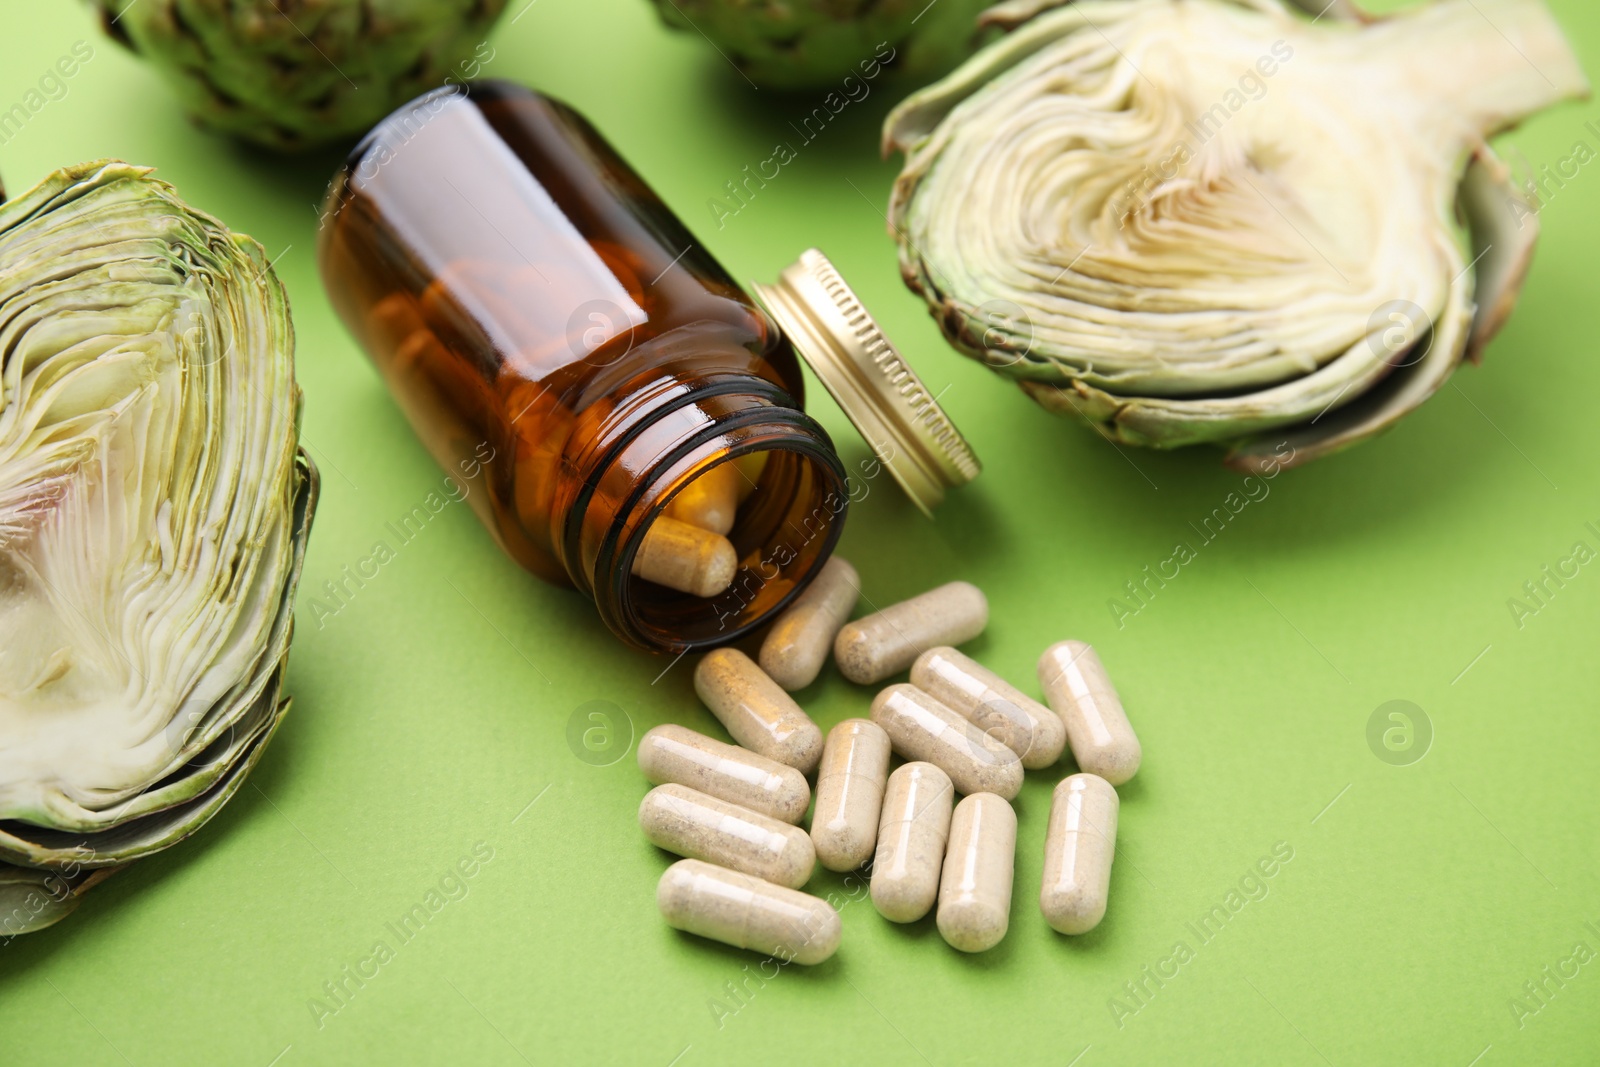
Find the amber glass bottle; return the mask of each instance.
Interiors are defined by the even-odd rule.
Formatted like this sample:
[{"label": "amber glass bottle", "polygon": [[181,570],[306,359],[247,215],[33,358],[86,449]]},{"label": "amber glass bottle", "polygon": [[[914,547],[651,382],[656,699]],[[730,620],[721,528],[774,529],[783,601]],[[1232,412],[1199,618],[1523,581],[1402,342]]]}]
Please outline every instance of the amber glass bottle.
[{"label": "amber glass bottle", "polygon": [[[356,147],[330,189],[319,242],[320,267],[334,307],[376,363],[422,441],[448,471],[481,465],[484,480],[467,497],[510,556],[545,579],[570,583],[593,598],[607,626],[633,645],[661,651],[706,646],[735,639],[783,606],[815,573],[838,539],[848,501],[843,470],[825,431],[804,412],[800,367],[788,340],[585,120],[567,107],[512,83],[486,82],[429,93],[387,118]],[[647,527],[685,485],[715,466],[760,453],[768,457],[728,536],[740,560],[733,584],[715,597],[692,597],[632,576],[632,563]]]}]

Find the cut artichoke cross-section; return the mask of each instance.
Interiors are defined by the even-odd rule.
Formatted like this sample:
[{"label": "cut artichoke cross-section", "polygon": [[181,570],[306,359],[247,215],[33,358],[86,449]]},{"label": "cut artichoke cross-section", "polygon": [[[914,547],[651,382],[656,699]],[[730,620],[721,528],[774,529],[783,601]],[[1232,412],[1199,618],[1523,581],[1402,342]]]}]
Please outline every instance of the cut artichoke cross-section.
[{"label": "cut artichoke cross-section", "polygon": [[1313,22],[1274,0],[1087,0],[1065,6],[1031,0],[994,7],[985,18],[1011,31],[944,80],[906,99],[886,120],[885,147],[907,155],[890,204],[903,275],[925,298],[953,344],[1014,379],[1047,408],[1079,416],[1114,441],[1159,447],[1220,443],[1241,468],[1314,458],[1374,434],[1420,404],[1506,320],[1527,267],[1537,229],[1532,207],[1488,149],[1484,139],[1557,102],[1586,94],[1588,83],[1542,0],[1442,0],[1383,19],[1339,3]]},{"label": "cut artichoke cross-section", "polygon": [[[170,845],[197,829],[237,788],[287,709],[280,687],[292,628],[292,603],[315,501],[316,471],[297,449],[300,396],[293,375],[293,338],[285,297],[259,245],[189,207],[145,169],[103,160],[56,172],[32,190],[0,206],[0,887],[0,904],[43,884],[56,904],[23,923],[15,906],[0,915],[0,935],[56,918],[92,870],[113,867]],[[44,869],[58,877],[39,879],[15,868]]]}]

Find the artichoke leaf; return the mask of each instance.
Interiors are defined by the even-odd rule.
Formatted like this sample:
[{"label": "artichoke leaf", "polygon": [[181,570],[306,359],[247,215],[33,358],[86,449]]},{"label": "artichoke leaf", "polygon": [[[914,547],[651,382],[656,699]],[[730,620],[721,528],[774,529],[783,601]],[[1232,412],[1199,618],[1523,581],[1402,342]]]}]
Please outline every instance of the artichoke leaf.
[{"label": "artichoke leaf", "polygon": [[1487,145],[1480,146],[1461,185],[1461,207],[1471,234],[1478,288],[1475,314],[1465,356],[1475,362],[1480,360],[1484,349],[1504,325],[1513,310],[1530,269],[1540,230],[1538,200],[1513,180],[1510,170]]},{"label": "artichoke leaf", "polygon": [[60,921],[76,909],[83,894],[121,868],[79,869],[70,874],[61,872],[20,867],[0,862],[0,938],[7,938],[44,929]]}]

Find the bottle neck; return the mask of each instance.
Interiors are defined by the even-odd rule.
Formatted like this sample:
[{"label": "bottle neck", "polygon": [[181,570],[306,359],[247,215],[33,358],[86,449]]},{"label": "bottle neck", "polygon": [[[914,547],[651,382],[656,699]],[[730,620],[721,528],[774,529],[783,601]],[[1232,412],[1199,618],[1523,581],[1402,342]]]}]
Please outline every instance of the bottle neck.
[{"label": "bottle neck", "polygon": [[[619,401],[602,420],[615,431],[589,435],[580,454],[566,458],[581,475],[555,512],[560,552],[573,583],[593,597],[607,626],[630,643],[654,651],[677,651],[726,643],[761,625],[809,583],[837,543],[849,501],[845,473],[827,434],[783,389],[764,377],[742,371],[657,380]],[[634,577],[631,569],[647,528],[680,490],[712,467],[762,452],[768,456],[755,487],[741,506],[729,537],[741,564],[728,590],[709,599],[682,594]]]}]

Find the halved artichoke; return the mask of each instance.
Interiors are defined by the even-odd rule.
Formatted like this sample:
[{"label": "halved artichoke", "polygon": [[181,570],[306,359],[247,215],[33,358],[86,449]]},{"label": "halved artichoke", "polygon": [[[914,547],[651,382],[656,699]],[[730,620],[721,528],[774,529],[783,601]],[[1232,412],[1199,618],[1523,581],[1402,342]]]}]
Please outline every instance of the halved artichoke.
[{"label": "halved artichoke", "polygon": [[100,10],[107,33],[158,68],[200,125],[278,149],[295,150],[359,136],[403,102],[454,79],[457,83],[475,78],[494,54],[485,38],[506,7],[506,0],[89,0]]},{"label": "halved artichoke", "polygon": [[946,72],[975,48],[981,36],[976,17],[992,0],[788,0],[653,0],[664,23],[706,38],[755,85],[780,89],[829,88],[849,92],[845,77],[876,77],[877,65],[893,62],[896,72],[925,79]]},{"label": "halved artichoke", "polygon": [[62,170],[0,207],[0,937],[36,929],[60,919],[102,872],[164,848],[195,832],[238,788],[288,710],[281,688],[292,629],[292,604],[316,499],[316,470],[297,446],[300,395],[293,373],[293,336],[284,293],[259,245],[189,207],[145,168],[101,160]]},{"label": "halved artichoke", "polygon": [[1309,460],[1378,433],[1438,390],[1465,354],[1475,357],[1511,312],[1537,237],[1536,206],[1489,150],[1485,138],[1554,103],[1588,93],[1585,77],[1542,0],[1442,0],[1383,19],[1360,14],[1347,0],[1297,0],[1321,17],[1307,20],[1276,0],[1014,0],[984,16],[1012,31],[945,79],[905,100],[885,121],[885,148],[907,154],[889,210],[907,285],[923,294],[952,344],[1014,378],[1047,409],[1078,415],[1115,442],[1166,448],[1208,441],[1228,448],[1230,464],[1249,470]]}]

